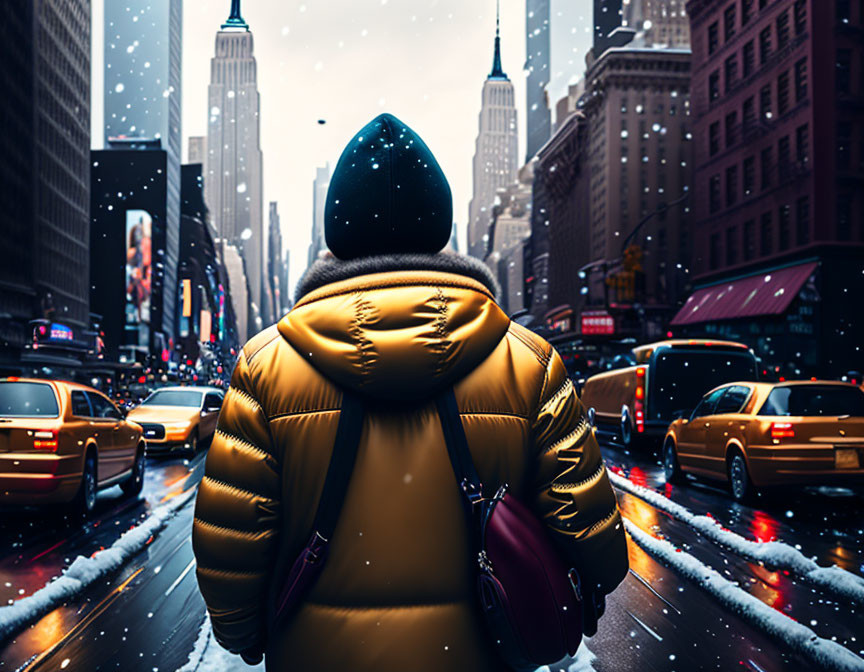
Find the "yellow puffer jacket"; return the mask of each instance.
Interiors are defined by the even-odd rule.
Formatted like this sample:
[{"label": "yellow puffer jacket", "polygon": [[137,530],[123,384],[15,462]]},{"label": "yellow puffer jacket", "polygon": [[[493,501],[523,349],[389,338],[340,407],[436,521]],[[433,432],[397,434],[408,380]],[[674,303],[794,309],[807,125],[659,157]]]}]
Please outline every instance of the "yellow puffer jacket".
[{"label": "yellow puffer jacket", "polygon": [[[485,285],[463,274],[435,271],[396,271],[362,275],[326,285],[308,293],[280,323],[256,336],[243,349],[224,403],[198,495],[193,533],[198,578],[218,642],[234,652],[266,643],[267,670],[388,671],[501,670],[476,611],[468,533],[432,395],[453,383],[464,426],[481,479],[491,493],[505,483],[542,517],[586,582],[608,594],[623,578],[627,569],[626,545],[616,501],[580,402],[560,358],[546,341],[508,320]],[[341,399],[340,387],[356,390],[370,403],[355,468],[324,571],[298,614],[267,636],[281,580],[308,538],[333,447]]]}]

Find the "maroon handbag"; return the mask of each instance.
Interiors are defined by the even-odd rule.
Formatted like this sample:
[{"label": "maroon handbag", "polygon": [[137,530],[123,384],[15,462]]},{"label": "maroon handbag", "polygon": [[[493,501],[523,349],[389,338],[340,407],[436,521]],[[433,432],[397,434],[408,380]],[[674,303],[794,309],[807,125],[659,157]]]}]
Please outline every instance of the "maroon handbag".
[{"label": "maroon handbag", "polygon": [[470,529],[474,537],[478,597],[491,637],[504,661],[515,670],[530,669],[552,664],[576,653],[583,635],[581,591],[578,573],[566,565],[542,524],[530,510],[509,493],[506,484],[491,498],[483,497],[483,489],[471,457],[452,387],[436,401],[452,466],[463,496]]}]

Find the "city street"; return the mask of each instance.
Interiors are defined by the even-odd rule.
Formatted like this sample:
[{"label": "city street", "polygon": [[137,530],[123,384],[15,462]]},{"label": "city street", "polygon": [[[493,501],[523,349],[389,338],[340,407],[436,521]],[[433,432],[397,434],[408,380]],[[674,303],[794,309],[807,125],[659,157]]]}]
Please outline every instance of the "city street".
[{"label": "city street", "polygon": [[[196,586],[189,533],[193,502],[186,503],[144,550],[105,580],[100,580],[1,645],[0,670],[171,670],[248,669],[239,659],[222,655],[216,644],[205,639],[204,607]],[[630,539],[631,574],[610,599],[599,634],[588,640],[573,670],[749,670],[770,672],[821,667],[784,635],[770,632],[641,549]],[[812,490],[776,495],[754,507],[733,503],[723,488],[691,479],[679,486],[666,488],[660,465],[651,457],[629,454],[607,440],[604,451],[609,469],[636,486],[646,486],[696,514],[709,514],[729,530],[753,542],[781,541],[796,547],[823,567],[834,564],[860,577],[864,569],[864,544],[861,533],[864,498],[844,490]],[[114,489],[101,494],[97,515],[83,526],[32,514],[4,516],[1,529],[4,556],[0,561],[0,586],[4,603],[30,594],[54,577],[78,555],[89,555],[114,543],[122,532],[143,519],[153,508],[195,486],[202,476],[203,454],[188,463],[181,459],[149,459],[145,492],[139,502],[124,501]],[[862,656],[864,619],[859,607],[831,590],[815,587],[786,571],[764,567],[705,539],[690,526],[619,487],[619,500],[624,517],[643,531],[665,538],[781,614]],[[832,666],[831,657],[820,669],[862,669]]]}]

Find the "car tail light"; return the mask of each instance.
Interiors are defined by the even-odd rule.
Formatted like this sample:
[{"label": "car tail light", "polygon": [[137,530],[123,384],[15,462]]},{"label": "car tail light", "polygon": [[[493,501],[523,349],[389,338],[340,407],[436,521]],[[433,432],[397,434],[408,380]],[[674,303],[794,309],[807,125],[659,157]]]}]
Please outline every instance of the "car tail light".
[{"label": "car tail light", "polygon": [[774,422],[771,427],[771,435],[772,439],[791,438],[795,438],[795,432],[792,423],[780,423]]},{"label": "car tail light", "polygon": [[33,446],[35,448],[56,451],[58,446],[57,433],[56,431],[35,431],[33,434],[34,439]]},{"label": "car tail light", "polygon": [[644,433],[645,429],[644,403],[645,393],[645,383],[646,371],[645,367],[638,367],[636,370],[637,381],[635,393],[634,413],[637,433]]}]

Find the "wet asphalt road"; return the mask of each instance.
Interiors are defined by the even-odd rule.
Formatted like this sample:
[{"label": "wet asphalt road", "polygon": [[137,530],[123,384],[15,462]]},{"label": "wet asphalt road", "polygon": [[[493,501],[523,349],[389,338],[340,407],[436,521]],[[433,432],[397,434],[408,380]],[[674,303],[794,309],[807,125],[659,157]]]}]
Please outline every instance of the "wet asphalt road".
[{"label": "wet asphalt road", "polygon": [[[176,515],[145,549],[120,571],[96,582],[80,595],[0,645],[0,672],[24,670],[122,670],[126,672],[173,672],[186,664],[205,614],[196,586],[190,540],[192,501]],[[630,543],[631,574],[610,598],[600,632],[586,643],[596,657],[591,666],[600,672],[622,671],[748,670],[770,672],[814,669],[811,662],[730,611],[695,584],[681,577]],[[628,453],[608,442],[603,448],[608,465],[634,482],[657,490],[695,513],[710,513],[726,527],[753,541],[783,540],[825,565],[834,563],[861,576],[864,571],[864,497],[838,490],[784,492],[746,507],[732,502],[722,487],[694,480],[667,488],[659,464],[653,456]],[[123,500],[118,487],[101,494],[97,515],[86,524],[30,513],[0,518],[0,600],[4,603],[29,594],[46,583],[78,555],[88,555],[111,543],[157,505],[195,485],[202,477],[203,455],[191,461],[150,459],[144,494],[138,501]],[[730,579],[770,606],[812,628],[820,637],[831,638],[864,657],[864,606],[846,603],[782,572],[771,572],[701,538],[694,530],[634,496],[618,492],[623,515],[643,530],[662,536]],[[249,669],[238,658],[233,670]]]}]

